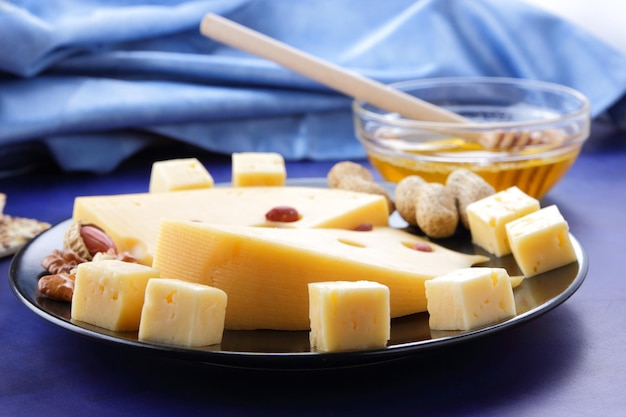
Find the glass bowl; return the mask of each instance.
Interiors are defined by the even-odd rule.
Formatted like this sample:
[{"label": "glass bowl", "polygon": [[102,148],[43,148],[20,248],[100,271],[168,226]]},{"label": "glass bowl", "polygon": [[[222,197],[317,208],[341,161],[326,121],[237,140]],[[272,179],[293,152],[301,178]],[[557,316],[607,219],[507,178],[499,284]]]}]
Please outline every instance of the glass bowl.
[{"label": "glass bowl", "polygon": [[[386,181],[397,182],[409,175],[418,175],[430,182],[444,183],[449,173],[458,168],[466,168],[479,174],[498,191],[514,185],[535,198],[541,198],[558,182],[573,164],[589,134],[590,124],[590,106],[587,98],[576,90],[557,84],[524,79],[485,77],[462,77],[454,78],[424,79],[393,84],[391,86],[465,117],[470,122],[458,123],[430,122],[406,119],[395,113],[391,113],[359,100],[353,103],[355,134],[363,146],[371,163]],[[556,143],[536,144],[514,148],[498,149],[486,148],[467,138],[507,132],[523,132],[561,138]]]}]

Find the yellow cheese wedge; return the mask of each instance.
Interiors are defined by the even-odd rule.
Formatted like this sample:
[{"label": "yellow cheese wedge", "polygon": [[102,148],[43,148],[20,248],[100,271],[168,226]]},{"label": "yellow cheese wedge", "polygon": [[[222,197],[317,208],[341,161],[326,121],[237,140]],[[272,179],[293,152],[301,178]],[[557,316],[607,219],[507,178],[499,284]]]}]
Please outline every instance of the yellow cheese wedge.
[{"label": "yellow cheese wedge", "polygon": [[242,153],[232,153],[232,182],[233,186],[281,186],[285,185],[286,177],[286,170],[283,156],[277,153],[267,152],[242,152]]},{"label": "yellow cheese wedge", "polygon": [[502,268],[475,267],[460,269],[436,278],[425,283],[426,295],[428,301],[429,323],[430,328],[434,330],[468,330],[491,324],[516,315],[516,308],[510,279],[506,270]]},{"label": "yellow cheese wedge", "polygon": [[147,284],[138,335],[138,339],[181,346],[195,347],[221,343],[224,329],[225,312],[227,301],[226,293],[216,288],[169,278],[156,278],[150,280]]},{"label": "yellow cheese wedge", "polygon": [[168,192],[194,189],[209,188],[213,187],[214,179],[200,161],[195,158],[182,158],[155,162],[152,167],[149,188],[149,192]]},{"label": "yellow cheese wedge", "polygon": [[506,232],[505,225],[509,222],[532,212],[539,210],[540,204],[538,200],[526,194],[514,186],[477,201],[469,205],[466,210],[473,243],[481,247],[487,251],[500,257],[511,253],[511,249]]},{"label": "yellow cheese wedge", "polygon": [[[113,240],[120,251],[128,251],[143,264],[151,265],[154,252],[160,219],[165,218],[201,221],[210,223],[298,228],[339,228],[352,229],[364,223],[380,226],[387,225],[389,217],[387,202],[382,196],[341,190],[310,187],[218,187],[202,190],[180,191],[173,193],[147,193],[105,196],[79,197],[74,200],[73,220],[94,224],[102,228]],[[264,217],[267,212],[276,206],[291,206],[300,213],[300,220],[289,223],[268,222]]]},{"label": "yellow cheese wedge", "polygon": [[376,282],[362,281],[350,282],[336,281],[313,283],[308,284],[309,299],[310,335],[310,346],[321,351],[336,351],[352,349],[380,348],[385,346],[390,337],[390,326],[391,328],[389,288]]},{"label": "yellow cheese wedge", "polygon": [[159,276],[159,271],[149,266],[115,260],[103,260],[82,263],[78,265],[75,280],[75,285],[71,308],[71,318],[114,331],[129,331],[138,330],[144,299],[145,289],[149,280]]},{"label": "yellow cheese wedge", "polygon": [[551,205],[507,224],[506,228],[513,255],[522,273],[527,277],[531,277],[576,261],[576,255],[570,238],[568,225],[556,205]]},{"label": "yellow cheese wedge", "polygon": [[[164,276],[202,283],[220,288],[228,294],[228,302],[225,325],[227,329],[262,329],[305,330],[309,328],[307,284],[322,281],[353,281],[364,280],[378,282],[389,287],[392,318],[425,311],[424,281],[452,270],[486,261],[486,257],[461,254],[433,244],[407,232],[392,228],[382,227],[366,232],[332,229],[286,229],[221,225],[165,219],[161,224],[153,266],[159,269]],[[412,249],[418,243],[427,245],[433,250],[429,252]]]}]

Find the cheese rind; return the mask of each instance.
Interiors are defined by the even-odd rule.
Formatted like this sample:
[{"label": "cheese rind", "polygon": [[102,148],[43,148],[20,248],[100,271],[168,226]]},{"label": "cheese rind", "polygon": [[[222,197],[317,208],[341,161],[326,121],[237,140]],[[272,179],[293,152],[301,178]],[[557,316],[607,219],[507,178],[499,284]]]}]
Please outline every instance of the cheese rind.
[{"label": "cheese rind", "polygon": [[227,301],[226,293],[221,290],[204,285],[191,283],[176,279],[162,278],[156,278],[150,280],[147,284],[138,335],[138,339],[149,341],[189,347],[212,345],[221,343],[224,329],[225,312]]},{"label": "cheese rind", "polygon": [[473,243],[481,247],[490,253],[500,257],[511,253],[511,249],[506,232],[505,225],[509,222],[532,212],[539,210],[540,204],[538,200],[528,195],[515,186],[509,188],[477,201],[469,205],[466,210]]},{"label": "cheese rind", "polygon": [[114,331],[129,331],[138,330],[144,299],[145,289],[149,280],[159,276],[159,270],[143,265],[115,260],[102,260],[82,263],[78,265],[75,280],[75,285],[71,308],[71,319],[88,323]]},{"label": "cheese rind", "polygon": [[285,185],[286,177],[286,170],[284,160],[281,154],[270,152],[242,152],[232,154],[232,184],[237,187],[254,186],[281,186]]},{"label": "cheese rind", "polygon": [[[92,223],[103,229],[114,241],[119,251],[128,251],[140,262],[147,265],[152,264],[160,220],[164,218],[207,222],[221,224],[288,227],[293,228],[339,228],[352,229],[364,223],[380,226],[388,225],[389,214],[386,200],[382,196],[343,190],[296,186],[292,187],[224,187],[168,193],[147,193],[105,196],[79,197],[75,199],[73,217],[74,222]],[[302,219],[287,224],[266,221],[265,215],[270,209],[282,205],[293,207],[300,213]]]},{"label": "cheese rind", "polygon": [[152,166],[149,188],[150,193],[159,192],[169,192],[194,189],[211,188],[214,184],[213,178],[207,170],[197,158],[182,158],[155,162]]},{"label": "cheese rind", "polygon": [[[399,229],[380,227],[368,232],[333,229],[287,229],[220,225],[165,219],[161,223],[153,265],[165,276],[201,283],[223,289],[228,295],[228,302],[225,328],[230,329],[253,329],[304,330],[309,329],[307,283],[320,281],[320,276],[329,281],[349,281],[364,280],[378,282],[389,287],[391,300],[391,316],[397,317],[426,310],[424,281],[452,270],[485,261],[486,257],[458,253],[439,246]],[[428,244],[432,249],[431,253],[411,249],[417,243]]]},{"label": "cheese rind", "polygon": [[388,287],[375,282],[361,281],[354,282],[321,282],[308,284],[309,301],[310,335],[310,346],[321,351],[336,351],[352,349],[381,348],[385,346],[390,337],[390,304]]},{"label": "cheese rind", "polygon": [[577,259],[569,233],[569,227],[556,205],[552,205],[527,215],[507,224],[506,229],[513,255],[522,273],[528,278],[550,270],[572,263]]},{"label": "cheese rind", "polygon": [[429,325],[432,330],[470,330],[502,320],[516,315],[516,308],[510,279],[505,269],[499,268],[476,267],[460,269],[428,281],[425,284],[426,297],[428,302]]}]

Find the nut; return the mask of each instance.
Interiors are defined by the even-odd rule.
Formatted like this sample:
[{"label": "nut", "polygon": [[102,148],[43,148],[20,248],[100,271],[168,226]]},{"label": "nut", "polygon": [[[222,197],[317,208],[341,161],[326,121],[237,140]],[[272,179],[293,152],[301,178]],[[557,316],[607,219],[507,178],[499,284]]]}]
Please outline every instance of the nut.
[{"label": "nut", "polygon": [[466,229],[470,229],[467,215],[467,206],[474,202],[489,196],[495,193],[495,189],[479,175],[467,169],[457,169],[450,173],[446,181],[446,186],[454,196],[457,208],[461,222]]},{"label": "nut", "polygon": [[426,183],[419,187],[416,211],[416,218],[417,224],[426,235],[433,238],[444,238],[452,236],[455,232],[457,227],[459,218],[453,194],[442,184],[438,183]]},{"label": "nut", "polygon": [[349,161],[343,161],[334,165],[330,170],[327,176],[328,184],[330,188],[342,188],[341,184],[346,178],[350,179],[359,178],[368,182],[375,182],[374,178],[370,171],[365,167],[359,164]]},{"label": "nut", "polygon": [[425,242],[416,242],[412,247],[412,249],[423,252],[432,252],[433,250],[432,246]]},{"label": "nut", "polygon": [[374,227],[373,226],[371,223],[361,223],[352,230],[357,231],[372,231]]},{"label": "nut", "polygon": [[413,226],[417,226],[416,215],[416,209],[419,187],[427,182],[422,177],[415,175],[410,175],[399,181],[395,190],[395,199],[396,209],[402,218],[408,223]]},{"label": "nut", "polygon": [[300,220],[301,216],[295,208],[287,206],[277,206],[268,211],[265,215],[266,220],[276,222],[294,222]]},{"label": "nut", "polygon": [[370,171],[365,167],[356,163],[348,161],[343,161],[334,165],[330,170],[327,177],[329,187],[351,191],[360,192],[371,194],[377,194],[382,196],[386,199],[390,215],[395,209],[395,205],[391,197],[386,189],[376,182]]},{"label": "nut", "polygon": [[71,302],[72,300],[74,289],[74,275],[67,273],[57,273],[59,274],[45,275],[38,280],[38,288],[39,292],[47,297],[63,301]]},{"label": "nut", "polygon": [[111,260],[119,260],[125,262],[134,263],[138,262],[136,258],[127,251],[120,252],[116,252],[112,249],[110,249],[106,252],[99,252],[93,256],[92,261]]},{"label": "nut", "polygon": [[73,223],[66,232],[64,238],[64,246],[73,250],[82,258],[86,260],[91,260],[96,253],[101,252],[106,252],[111,249],[116,250],[113,240],[100,228],[92,224]]},{"label": "nut", "polygon": [[71,249],[66,248],[62,250],[55,249],[52,253],[44,258],[41,262],[41,266],[49,272],[50,274],[69,273],[80,263],[86,262],[86,260],[82,258]]}]

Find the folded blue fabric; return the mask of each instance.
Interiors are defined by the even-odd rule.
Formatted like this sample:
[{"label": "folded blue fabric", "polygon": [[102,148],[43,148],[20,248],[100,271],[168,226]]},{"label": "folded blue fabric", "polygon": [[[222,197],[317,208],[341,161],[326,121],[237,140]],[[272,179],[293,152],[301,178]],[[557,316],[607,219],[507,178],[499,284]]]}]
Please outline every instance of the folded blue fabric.
[{"label": "folded blue fabric", "polygon": [[584,93],[590,99],[594,117],[610,109],[626,92],[626,57],[570,23],[521,2],[490,0],[396,0],[382,5],[378,0],[298,1],[270,0],[210,0],[206,1],[144,0],[40,0],[0,1],[0,151],[30,145],[46,148],[65,171],[109,172],[123,160],[165,136],[215,152],[278,151],[288,159],[351,159],[365,156],[353,133],[350,99],[265,60],[226,47],[198,34],[201,18],[208,12],[220,14],[289,44],[386,83],[426,77],[487,75],[538,79],[568,85]]}]

